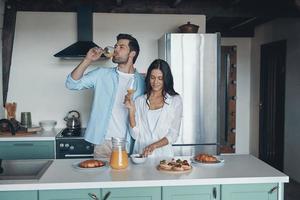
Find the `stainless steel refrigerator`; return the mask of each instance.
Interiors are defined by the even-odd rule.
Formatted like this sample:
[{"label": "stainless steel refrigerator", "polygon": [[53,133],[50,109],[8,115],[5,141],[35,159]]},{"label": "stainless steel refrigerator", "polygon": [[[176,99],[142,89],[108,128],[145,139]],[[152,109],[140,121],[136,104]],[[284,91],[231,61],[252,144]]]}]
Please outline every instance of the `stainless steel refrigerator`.
[{"label": "stainless steel refrigerator", "polygon": [[174,89],[183,97],[183,116],[179,138],[175,144],[173,144],[175,155],[194,155],[200,152],[214,154],[219,154],[219,138],[221,131],[224,131],[224,106],[223,95],[221,90],[222,86],[220,64],[220,38],[219,34],[186,34],[170,33],[165,35],[158,41],[158,53],[160,58],[166,60],[170,65],[174,79]]}]

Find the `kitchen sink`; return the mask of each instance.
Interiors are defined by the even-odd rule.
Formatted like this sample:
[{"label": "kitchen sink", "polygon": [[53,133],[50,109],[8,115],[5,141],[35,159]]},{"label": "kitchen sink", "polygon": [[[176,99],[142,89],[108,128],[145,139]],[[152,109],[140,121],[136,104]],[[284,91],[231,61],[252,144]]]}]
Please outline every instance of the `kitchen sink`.
[{"label": "kitchen sink", "polygon": [[52,163],[54,161],[52,160],[2,160],[2,162],[0,166],[0,180],[39,180],[44,173]]}]

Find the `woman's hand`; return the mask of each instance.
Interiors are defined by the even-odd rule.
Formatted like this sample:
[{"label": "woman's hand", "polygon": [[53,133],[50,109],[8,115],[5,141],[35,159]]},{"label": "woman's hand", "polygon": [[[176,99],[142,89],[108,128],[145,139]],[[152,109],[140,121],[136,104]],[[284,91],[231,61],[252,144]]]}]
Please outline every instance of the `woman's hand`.
[{"label": "woman's hand", "polygon": [[145,148],[143,154],[146,158],[147,156],[150,155],[151,155],[156,148],[156,145],[155,144],[151,144],[146,147]]},{"label": "woman's hand", "polygon": [[131,93],[127,93],[127,95],[125,95],[125,97],[124,101],[125,107],[129,109],[129,112],[131,112],[135,113],[135,105],[132,99],[132,95]]}]

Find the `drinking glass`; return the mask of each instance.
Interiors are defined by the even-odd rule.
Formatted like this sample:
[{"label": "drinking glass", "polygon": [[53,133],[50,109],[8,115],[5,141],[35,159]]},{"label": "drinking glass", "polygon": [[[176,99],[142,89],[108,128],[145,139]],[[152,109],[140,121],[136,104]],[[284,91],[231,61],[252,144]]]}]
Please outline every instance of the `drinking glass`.
[{"label": "drinking glass", "polygon": [[32,125],[31,116],[31,112],[21,112],[21,125],[25,127],[31,127]]},{"label": "drinking glass", "polygon": [[112,58],[114,53],[114,47],[110,46],[108,46],[103,49],[104,50],[103,55],[108,58]]},{"label": "drinking glass", "polygon": [[133,95],[136,90],[136,87],[134,77],[131,79],[130,79],[127,85],[127,92],[131,97]]}]

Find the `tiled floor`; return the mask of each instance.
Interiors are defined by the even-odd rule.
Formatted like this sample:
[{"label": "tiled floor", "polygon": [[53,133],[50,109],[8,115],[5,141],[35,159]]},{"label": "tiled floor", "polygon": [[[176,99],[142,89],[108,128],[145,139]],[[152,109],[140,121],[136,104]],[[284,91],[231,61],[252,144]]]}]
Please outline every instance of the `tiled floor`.
[{"label": "tiled floor", "polygon": [[297,182],[291,179],[290,179],[289,183],[287,183],[285,184],[284,193],[284,200],[300,200],[300,183]]}]

